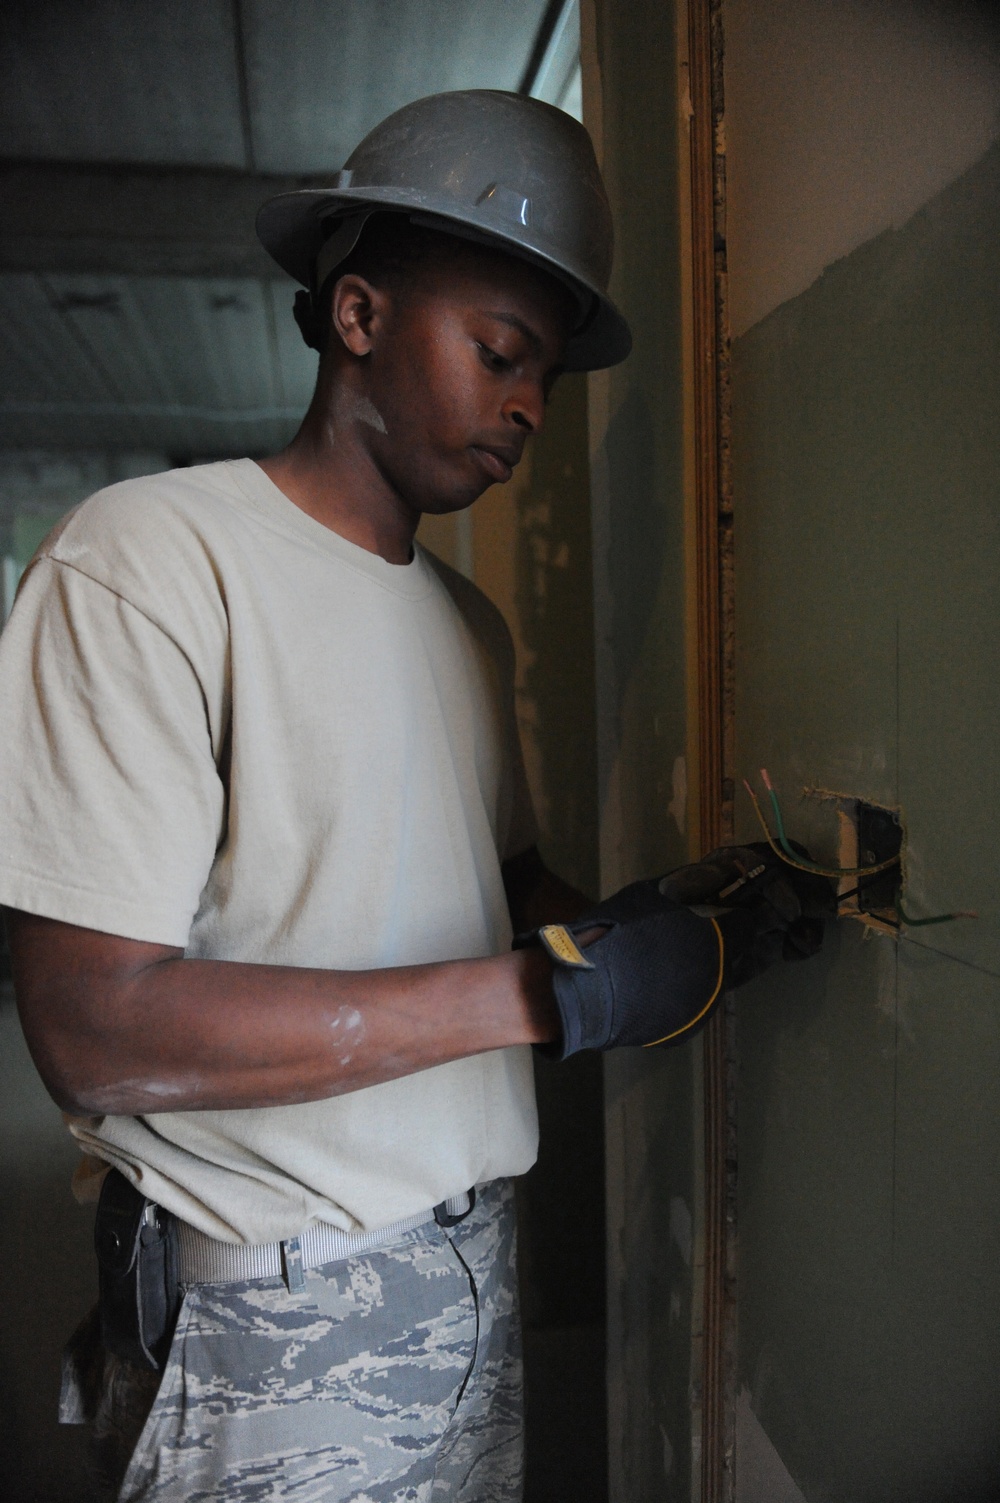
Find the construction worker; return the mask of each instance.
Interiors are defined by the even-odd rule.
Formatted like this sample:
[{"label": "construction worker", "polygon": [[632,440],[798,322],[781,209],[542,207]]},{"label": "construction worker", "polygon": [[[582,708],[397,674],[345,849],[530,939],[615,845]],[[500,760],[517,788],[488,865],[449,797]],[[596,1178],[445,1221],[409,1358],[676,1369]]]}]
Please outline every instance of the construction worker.
[{"label": "construction worker", "polygon": [[514,471],[561,370],[598,368],[626,357],[630,332],[606,291],[613,247],[609,209],[587,132],[564,113],[512,94],[472,90],[418,101],[392,115],[360,144],[329,190],[284,194],[262,208],[257,231],[278,262],[304,285],[295,316],[320,357],[315,395],[298,434],[281,454],[198,466],[110,487],[79,507],[46,540],[27,572],[0,648],[0,877],[23,1027],[41,1075],[84,1152],[77,1191],[96,1198],[101,1301],[67,1349],[62,1417],[91,1423],[103,1491],[130,1503],[264,1498],[508,1500],[521,1496],[522,1430],[511,1179],[533,1164],[537,1136],[530,1045],[555,1053],[680,1039],[706,1016],[722,986],[817,940],[807,885],[794,891],[752,854],[730,852],[592,907],[542,865],[515,729],[511,640],[496,611],[471,584],[414,544],[421,514],[457,512]]}]

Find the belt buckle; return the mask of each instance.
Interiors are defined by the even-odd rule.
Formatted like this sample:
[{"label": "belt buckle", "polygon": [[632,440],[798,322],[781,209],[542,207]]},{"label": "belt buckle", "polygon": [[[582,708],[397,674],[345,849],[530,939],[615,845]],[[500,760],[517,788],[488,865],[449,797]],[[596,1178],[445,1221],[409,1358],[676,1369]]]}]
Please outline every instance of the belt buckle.
[{"label": "belt buckle", "polygon": [[433,1209],[434,1219],[439,1226],[448,1230],[464,1221],[474,1208],[476,1203],[476,1191],[474,1185],[466,1192],[469,1203],[465,1211],[457,1214],[449,1213],[447,1209],[448,1201],[446,1200],[437,1205]]}]

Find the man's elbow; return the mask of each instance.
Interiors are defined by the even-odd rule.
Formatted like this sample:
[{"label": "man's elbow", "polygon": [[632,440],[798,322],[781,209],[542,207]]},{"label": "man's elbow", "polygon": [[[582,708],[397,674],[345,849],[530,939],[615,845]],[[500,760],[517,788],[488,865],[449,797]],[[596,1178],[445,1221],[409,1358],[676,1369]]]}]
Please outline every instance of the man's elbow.
[{"label": "man's elbow", "polygon": [[5,916],[10,944],[16,1001],[26,1042],[41,1079],[58,1107],[71,1115],[133,1114],[138,1110],[153,1110],[158,1099],[155,1080],[139,1078],[149,1074],[151,1028],[144,1000],[144,981],[152,968],[183,953],[173,948],[133,941],[24,912],[7,910]]},{"label": "man's elbow", "polygon": [[73,1026],[51,1015],[60,1009],[46,1007],[42,999],[27,997],[16,989],[16,995],[22,1028],[30,1054],[44,1086],[59,1109],[72,1116],[93,1116],[113,1113],[122,1094],[122,1082],[117,1079],[112,1050],[107,1042],[95,1038],[91,1029]]}]

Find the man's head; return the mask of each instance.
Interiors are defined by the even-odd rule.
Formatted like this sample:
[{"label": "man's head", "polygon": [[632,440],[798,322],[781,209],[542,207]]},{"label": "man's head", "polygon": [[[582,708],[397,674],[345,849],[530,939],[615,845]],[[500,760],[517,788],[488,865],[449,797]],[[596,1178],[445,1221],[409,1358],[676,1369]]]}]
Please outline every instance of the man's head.
[{"label": "man's head", "polygon": [[364,445],[387,480],[414,511],[447,512],[469,506],[488,485],[509,478],[527,439],[541,427],[546,399],[561,368],[564,349],[578,315],[578,303],[564,285],[541,268],[500,250],[411,223],[406,216],[395,213],[372,216],[354,250],[331,274],[315,303],[315,322],[308,331],[321,351],[319,398],[335,425],[362,424]]},{"label": "man's head", "polygon": [[457,510],[470,504],[492,481],[505,479],[542,420],[545,398],[560,369],[591,370],[614,364],[626,357],[632,342],[627,323],[607,293],[613,245],[610,208],[590,138],[573,117],[537,100],[499,91],[467,89],[411,102],[384,120],[357,146],[331,186],[279,195],[261,207],[257,234],[276,261],[308,290],[298,295],[296,316],[307,342],[322,350],[319,381],[308,424],[331,453],[348,430],[360,464],[374,464],[410,512]]},{"label": "man's head", "polygon": [[534,264],[571,289],[579,309],[564,352],[566,369],[591,370],[615,364],[627,356],[632,342],[627,323],[607,293],[613,250],[611,211],[590,138],[583,126],[569,115],[538,100],[497,90],[464,90],[413,101],[377,125],[354,150],[330,187],[282,194],[264,204],[257,217],[257,234],[274,259],[309,291],[314,313],[319,286],[348,253],[358,220],[376,211],[393,211],[416,225],[427,225],[476,243],[485,243]]}]

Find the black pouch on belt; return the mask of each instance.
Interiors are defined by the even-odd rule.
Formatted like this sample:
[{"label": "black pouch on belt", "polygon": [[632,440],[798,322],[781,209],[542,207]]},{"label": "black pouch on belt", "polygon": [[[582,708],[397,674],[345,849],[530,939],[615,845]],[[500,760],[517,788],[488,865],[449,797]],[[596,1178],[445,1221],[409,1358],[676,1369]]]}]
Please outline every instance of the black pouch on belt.
[{"label": "black pouch on belt", "polygon": [[95,1246],[99,1267],[99,1302],[102,1343],[108,1351],[136,1365],[161,1370],[165,1360],[181,1300],[178,1282],[177,1234],[174,1216],[140,1194],[120,1172],[111,1168],[102,1187],[95,1227]]}]

